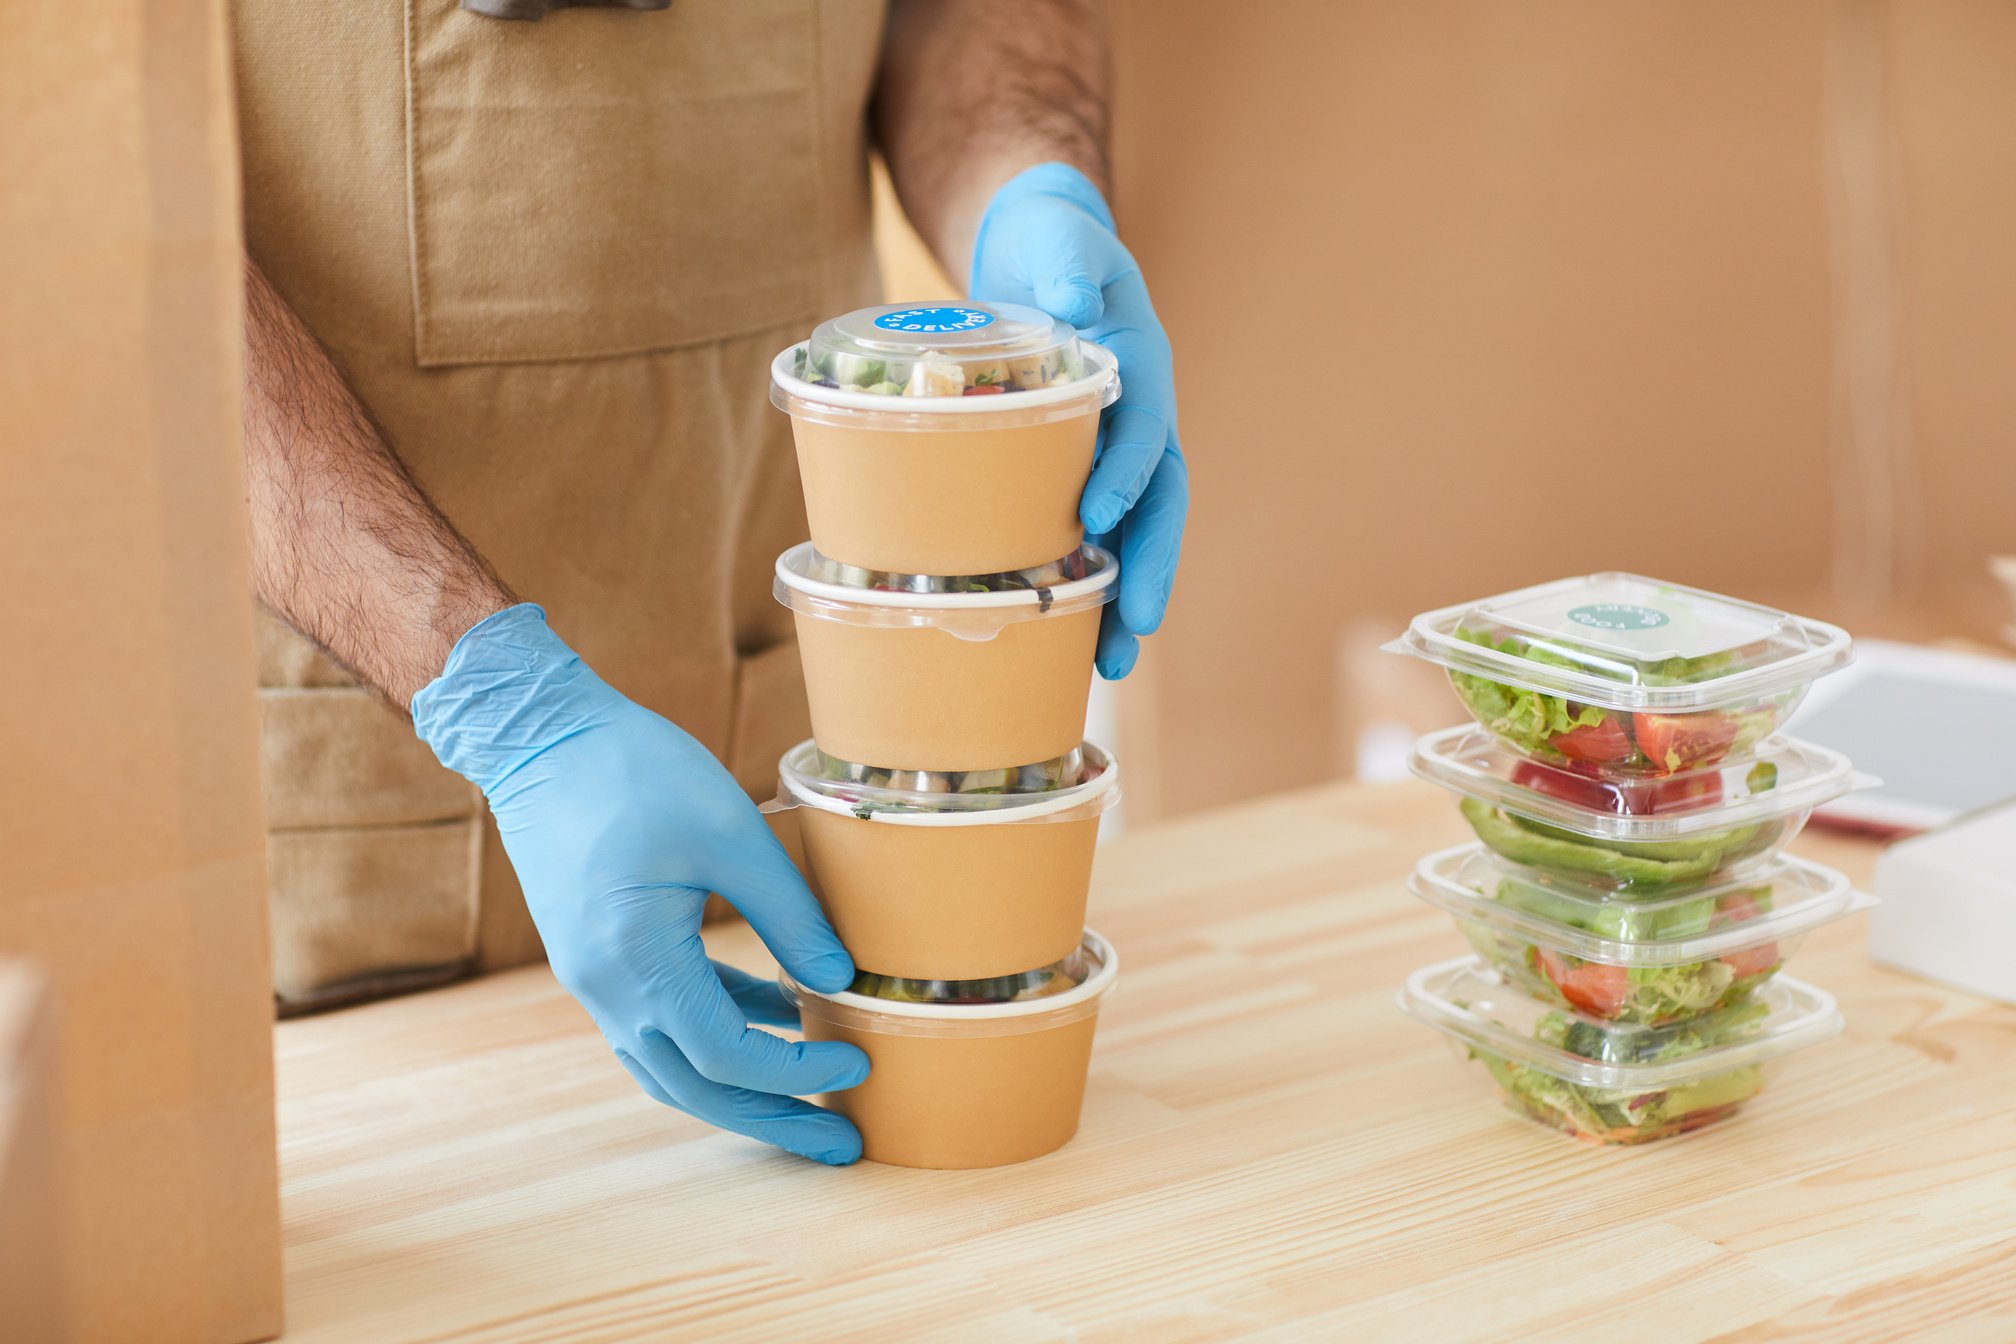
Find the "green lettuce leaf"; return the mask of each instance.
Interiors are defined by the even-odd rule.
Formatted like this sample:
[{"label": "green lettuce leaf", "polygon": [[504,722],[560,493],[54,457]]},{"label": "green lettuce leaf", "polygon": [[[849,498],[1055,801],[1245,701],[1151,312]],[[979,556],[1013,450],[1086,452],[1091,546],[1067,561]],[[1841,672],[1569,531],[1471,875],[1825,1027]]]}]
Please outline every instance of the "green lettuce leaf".
[{"label": "green lettuce leaf", "polygon": [[[1450,678],[1458,694],[1477,721],[1500,737],[1529,750],[1548,751],[1551,738],[1579,727],[1600,724],[1608,712],[1600,708],[1580,704],[1562,697],[1512,686],[1482,676],[1451,670]],[[1533,661],[1573,667],[1572,663],[1529,648],[1514,638],[1495,644],[1486,636],[1459,628],[1455,636],[1471,643]]]}]

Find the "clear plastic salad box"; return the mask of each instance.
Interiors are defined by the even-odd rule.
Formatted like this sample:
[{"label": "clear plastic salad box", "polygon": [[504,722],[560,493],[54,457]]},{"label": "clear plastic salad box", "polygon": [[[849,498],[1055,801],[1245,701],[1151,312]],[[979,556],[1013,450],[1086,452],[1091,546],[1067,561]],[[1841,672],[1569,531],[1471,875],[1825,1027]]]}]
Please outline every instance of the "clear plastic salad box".
[{"label": "clear plastic salad box", "polygon": [[1767,1067],[1796,1049],[1825,1040],[1840,1032],[1843,1022],[1832,995],[1787,976],[1778,976],[1739,1005],[1665,1027],[1611,1022],[1536,999],[1470,956],[1425,968],[1412,974],[1398,996],[1402,1011],[1444,1034],[1460,1056],[1479,1063],[1511,1111],[1586,1141],[1613,1144],[1639,1143],[1698,1130],[1728,1117],[1764,1088]]},{"label": "clear plastic salad box", "polygon": [[1484,729],[1463,725],[1420,738],[1409,761],[1413,773],[1462,795],[1462,813],[1485,845],[1507,859],[1559,876],[1621,890],[1654,893],[1689,888],[1737,874],[1745,863],[1772,855],[1799,831],[1816,806],[1877,781],[1854,770],[1840,753],[1784,736],[1766,739],[1745,762],[1692,770],[1657,780],[1618,781],[1596,778],[1579,769],[1535,760]]},{"label": "clear plastic salad box", "polygon": [[1785,855],[1763,861],[1743,878],[1652,899],[1620,899],[1613,890],[1545,873],[1500,858],[1479,843],[1431,854],[1418,865],[1408,884],[1418,897],[1453,916],[1480,956],[1510,982],[1536,997],[1608,1021],[1658,1026],[1737,1007],[1768,982],[1811,930],[1873,904],[1836,871]]},{"label": "clear plastic salad box", "polygon": [[1609,777],[1659,776],[1743,758],[1778,728],[1818,677],[1850,659],[1850,637],[1837,627],[1753,603],[1626,573],[1609,572],[1562,580],[1418,615],[1401,638],[1386,647],[1441,665],[1477,723],[1538,760],[1577,763]]}]

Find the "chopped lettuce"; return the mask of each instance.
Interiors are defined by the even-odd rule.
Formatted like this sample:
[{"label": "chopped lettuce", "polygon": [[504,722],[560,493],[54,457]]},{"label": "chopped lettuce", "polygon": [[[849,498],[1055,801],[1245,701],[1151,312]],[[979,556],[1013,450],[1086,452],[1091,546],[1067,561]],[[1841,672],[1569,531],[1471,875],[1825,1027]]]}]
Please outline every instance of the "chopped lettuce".
[{"label": "chopped lettuce", "polygon": [[1664,1091],[1643,1092],[1582,1087],[1526,1065],[1510,1062],[1480,1049],[1470,1053],[1488,1068],[1512,1109],[1550,1126],[1597,1143],[1632,1144],[1680,1134],[1715,1121],[1760,1091],[1764,1082],[1760,1067],[1751,1064],[1707,1076]]},{"label": "chopped lettuce", "polygon": [[[1656,1025],[1736,1006],[1777,970],[1775,964],[1742,975],[1736,965],[1719,957],[1659,965],[1620,966],[1592,983],[1581,972],[1591,963],[1545,938],[1546,950],[1515,931],[1494,928],[1480,919],[1460,921],[1475,948],[1500,971],[1536,995],[1556,1003],[1573,1003],[1613,1021]],[[1700,936],[1733,917],[1746,919],[1771,908],[1769,886],[1750,887],[1722,896],[1647,901],[1625,898],[1594,902],[1566,897],[1542,881],[1502,878],[1493,894],[1499,903],[1533,918],[1619,943],[1650,944]]]},{"label": "chopped lettuce", "polygon": [[[1614,716],[1628,737],[1635,743],[1638,729],[1632,714],[1582,703],[1559,695],[1515,687],[1484,676],[1453,670],[1448,673],[1460,698],[1479,723],[1514,746],[1545,759],[1561,758],[1554,739],[1579,727],[1593,727]],[[1696,711],[1673,711],[1683,715],[1699,712],[1731,725],[1733,738],[1714,752],[1714,759],[1743,755],[1776,729],[1790,700],[1783,692],[1749,703]],[[1694,658],[1674,658],[1640,669],[1637,683],[1649,687],[1674,687],[1705,681],[1740,670],[1740,660],[1733,651]],[[1602,669],[1513,635],[1497,640],[1489,634],[1459,627],[1454,633],[1457,639],[1531,663],[1600,675]],[[1629,772],[1644,769],[1665,773],[1683,768],[1691,762],[1671,754],[1666,761],[1648,760],[1634,747],[1629,759],[1611,763],[1611,768]]]},{"label": "chopped lettuce", "polygon": [[[1580,727],[1600,724],[1608,712],[1598,707],[1582,705],[1559,696],[1513,686],[1481,676],[1452,670],[1449,674],[1457,692],[1477,721],[1495,734],[1527,750],[1546,752],[1552,737]],[[1521,641],[1510,639],[1495,644],[1487,637],[1461,628],[1455,633],[1460,639],[1532,661],[1574,667],[1573,662],[1525,646]]]},{"label": "chopped lettuce", "polygon": [[1666,1022],[1702,1013],[1722,1006],[1737,977],[1730,965],[1718,959],[1673,965],[1627,968],[1628,993],[1618,1016],[1621,1020],[1650,1023]]},{"label": "chopped lettuce", "polygon": [[[1762,1069],[1753,1063],[1710,1074],[1661,1090],[1599,1088],[1573,1083],[1540,1069],[1473,1047],[1469,1054],[1485,1065],[1514,1109],[1572,1134],[1599,1142],[1634,1143],[1680,1133],[1713,1121],[1762,1089]],[[1662,1029],[1621,1031],[1586,1022],[1566,1013],[1548,1013],[1534,1026],[1535,1039],[1590,1059],[1622,1064],[1668,1062],[1753,1033],[1767,1010],[1753,1004]]]}]

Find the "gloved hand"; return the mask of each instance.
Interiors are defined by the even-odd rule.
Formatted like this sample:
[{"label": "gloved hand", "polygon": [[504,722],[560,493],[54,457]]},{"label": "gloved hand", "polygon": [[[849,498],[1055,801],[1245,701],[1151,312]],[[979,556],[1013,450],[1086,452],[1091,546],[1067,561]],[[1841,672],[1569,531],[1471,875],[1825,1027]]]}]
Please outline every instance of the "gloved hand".
[{"label": "gloved hand", "polygon": [[797,1015],[775,986],[709,960],[700,936],[703,905],[712,890],[734,903],[793,977],[827,993],[848,987],[855,969],[810,892],[759,813],[720,763],[687,733],[604,684],[547,626],[541,608],[522,603],[489,616],[460,637],[439,677],[416,694],[412,707],[416,730],[444,764],[475,783],[488,799],[557,978],[586,1008],[626,1068],[649,1096],[704,1120],[829,1164],[851,1164],[861,1153],[859,1134],[845,1118],[793,1098],[856,1086],[869,1071],[865,1053],[846,1043],[792,1043],[747,1024],[796,1025]]},{"label": "gloved hand", "polygon": [[1161,623],[1173,584],[1189,497],[1187,469],[1179,447],[1170,348],[1134,259],[1116,237],[1111,211],[1093,184],[1079,171],[1061,163],[1047,163],[1023,171],[998,190],[982,216],[970,274],[972,298],[1028,304],[1070,324],[1118,357],[1123,395],[1104,413],[1095,464],[1081,499],[1080,516],[1090,540],[1120,555],[1120,598],[1104,610],[1096,665],[1103,677],[1119,680],[1131,670],[1138,655],[1138,637],[1152,633]]}]

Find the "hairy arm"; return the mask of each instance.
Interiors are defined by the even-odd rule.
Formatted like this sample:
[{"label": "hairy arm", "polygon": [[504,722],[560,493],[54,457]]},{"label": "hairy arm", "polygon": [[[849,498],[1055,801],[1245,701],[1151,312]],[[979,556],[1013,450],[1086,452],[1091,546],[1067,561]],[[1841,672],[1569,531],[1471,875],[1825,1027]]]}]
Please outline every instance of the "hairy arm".
[{"label": "hairy arm", "polygon": [[248,258],[246,269],[246,331],[243,423],[255,591],[263,602],[402,709],[440,672],[459,635],[515,600],[493,571],[414,483],[383,434],[309,331]]},{"label": "hairy arm", "polygon": [[1109,57],[1104,5],[1098,0],[892,0],[873,112],[876,136],[906,211],[956,283],[964,284],[980,215],[995,190],[1024,168],[1054,160],[1079,169],[1103,192],[1109,192]]}]

